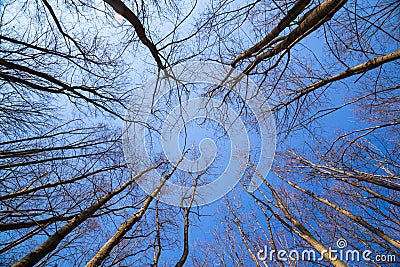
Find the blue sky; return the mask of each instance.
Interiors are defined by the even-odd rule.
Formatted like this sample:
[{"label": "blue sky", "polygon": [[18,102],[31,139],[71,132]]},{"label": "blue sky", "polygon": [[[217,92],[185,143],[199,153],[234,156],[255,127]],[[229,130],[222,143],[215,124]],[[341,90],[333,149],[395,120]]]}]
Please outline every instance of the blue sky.
[{"label": "blue sky", "polygon": [[[293,133],[282,143],[278,143],[277,151],[281,151],[288,147],[303,148],[307,151],[308,146],[317,146],[317,138],[334,138],[338,132],[349,131],[363,127],[367,124],[359,119],[354,111],[354,106],[346,106],[320,119],[315,129],[315,137],[304,129]],[[196,159],[199,152],[198,146],[203,139],[210,138],[214,140],[218,149],[216,159],[212,165],[213,176],[205,177],[211,180],[218,176],[224,169],[233,155],[231,154],[232,145],[219,123],[211,120],[204,123],[199,119],[188,122],[186,131],[181,131],[179,137],[179,144],[182,151],[189,147],[193,144],[196,148],[194,153],[187,155],[191,159]],[[213,234],[215,230],[223,234],[225,230],[224,222],[227,211],[223,198],[199,209],[201,215],[198,219],[196,214],[192,214],[192,224],[189,237],[191,245],[190,250],[195,249],[194,244],[201,242],[216,243]],[[126,64],[130,67],[127,82],[132,92],[148,78],[156,72],[153,60],[148,54],[147,50],[140,46],[135,54],[127,53]],[[315,53],[319,57],[323,59],[327,50],[320,36],[313,34],[303,40],[296,48],[300,48],[295,52],[300,56],[309,57],[310,53],[306,50],[301,51],[302,45]],[[344,103],[349,95],[346,86],[341,82],[329,87],[326,92],[327,106],[339,106]],[[126,21],[120,24],[114,21],[110,23],[103,23],[109,27],[102,29],[101,35],[110,37],[109,42],[119,48],[120,37],[124,36],[124,29],[129,26]],[[242,190],[239,184],[233,191],[226,196],[231,199],[240,201],[242,207],[241,214],[245,216],[254,206],[254,200]],[[151,150],[150,154],[155,156],[151,160],[156,161],[156,154],[163,153],[159,134],[147,137],[147,148]],[[252,151],[251,158],[256,162],[260,160],[259,156],[260,136],[255,128],[249,135]],[[122,123],[119,119],[111,120],[105,119],[101,116],[85,118],[91,124],[102,122],[106,123],[116,128],[122,128]],[[181,256],[181,246],[177,246],[171,250],[163,252],[161,261],[168,262],[173,258],[175,260]],[[155,108],[163,109],[163,112],[167,113],[180,103],[175,99],[169,99],[168,106],[164,102],[156,103]],[[149,22],[149,28],[156,28],[160,31],[160,35],[167,33],[171,24],[160,25],[159,21],[156,19]],[[62,99],[57,100],[65,106],[61,119],[68,119],[76,115],[71,112],[75,109]],[[160,129],[166,114],[159,117],[151,117],[151,123]],[[181,28],[182,34],[190,31],[193,27],[194,19],[186,22]],[[278,188],[283,182],[270,173],[266,178]],[[246,25],[239,31],[233,34],[246,40],[251,39],[244,33]],[[104,22],[111,19],[99,12],[98,20]],[[352,84],[358,82],[356,77],[345,80],[345,83]],[[335,66],[336,70],[329,70],[335,73],[346,69]],[[201,2],[196,10],[200,10],[205,7],[205,2]],[[199,92],[192,90],[190,97],[198,96]],[[109,232],[113,232],[114,226],[105,226]],[[349,65],[358,64],[354,60],[350,60]],[[69,17],[65,20],[73,21],[75,17]],[[104,4],[100,1],[98,6],[103,8]],[[309,189],[318,189],[318,184]],[[172,177],[172,181],[176,181],[178,177]],[[179,228],[178,236],[183,232]],[[119,223],[123,219],[116,219]],[[349,92],[352,97],[354,92]],[[0,0],[0,6],[4,3]],[[188,10],[191,5],[187,5]],[[261,226],[266,228],[266,224]],[[96,23],[95,19],[92,23]]]}]

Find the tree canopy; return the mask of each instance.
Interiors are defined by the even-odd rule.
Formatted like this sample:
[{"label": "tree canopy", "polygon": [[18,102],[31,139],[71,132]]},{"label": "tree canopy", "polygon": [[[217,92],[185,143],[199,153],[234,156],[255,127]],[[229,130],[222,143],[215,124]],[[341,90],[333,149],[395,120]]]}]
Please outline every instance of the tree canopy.
[{"label": "tree canopy", "polygon": [[[296,0],[210,0],[198,1],[168,0],[158,1],[106,0],[78,1],[28,0],[18,1],[2,0],[0,7],[0,266],[382,266],[397,266],[400,260],[400,93],[400,25],[400,2],[395,0],[375,1],[353,0]],[[181,206],[168,205],[159,198],[167,180],[197,188],[220,176],[225,167],[229,140],[229,129],[221,129],[222,122],[199,120],[182,128],[180,139],[185,147],[181,158],[171,161],[162,150],[160,131],[169,113],[195,93],[211,103],[213,98],[235,109],[251,134],[249,141],[253,143],[250,155],[233,155],[246,164],[245,173],[238,184],[218,201],[202,206],[196,206],[193,195]],[[151,115],[149,121],[129,117],[129,110],[142,107],[132,106],[132,98],[151,75],[163,75],[176,66],[192,62],[212,62],[241,72],[257,86],[255,97],[264,97],[267,104],[255,115],[247,107],[252,100],[215,85],[187,84],[151,104]],[[203,135],[202,131],[217,132],[216,149],[221,149],[212,167],[184,172],[179,168],[187,159],[195,160],[203,156],[190,134]],[[149,164],[144,164],[146,155],[127,156],[124,144],[124,126],[132,120],[146,128],[146,147],[152,151]],[[274,120],[275,155],[268,175],[256,164],[267,159],[260,157],[260,129],[268,124],[269,116]],[[147,179],[155,170],[163,178],[151,193],[143,191],[138,181]],[[316,257],[303,258],[264,254],[273,251],[316,251]],[[341,250],[371,251],[368,259],[350,259],[339,255]],[[257,176],[261,183],[257,190],[248,190],[248,180]],[[220,105],[218,119],[229,113]],[[196,108],[213,116],[206,106]],[[178,120],[186,117],[177,108]]]}]

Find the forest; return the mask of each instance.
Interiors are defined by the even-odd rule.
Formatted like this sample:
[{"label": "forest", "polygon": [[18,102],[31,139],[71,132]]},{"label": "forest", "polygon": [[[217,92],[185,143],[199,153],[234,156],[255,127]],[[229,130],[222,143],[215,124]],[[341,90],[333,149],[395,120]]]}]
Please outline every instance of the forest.
[{"label": "forest", "polygon": [[236,267],[305,266],[400,266],[400,2],[396,0],[151,0],[0,0],[0,266],[154,266]]}]

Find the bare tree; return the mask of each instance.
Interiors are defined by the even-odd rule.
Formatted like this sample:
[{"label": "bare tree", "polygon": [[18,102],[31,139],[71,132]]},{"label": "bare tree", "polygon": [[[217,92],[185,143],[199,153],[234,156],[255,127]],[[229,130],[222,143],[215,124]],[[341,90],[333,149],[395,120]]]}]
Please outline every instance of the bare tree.
[{"label": "bare tree", "polygon": [[[112,0],[83,2],[38,0],[21,2],[5,1],[1,2],[0,39],[0,265],[27,266],[69,265],[74,266],[214,266],[350,266],[351,260],[334,257],[338,253],[323,253],[336,246],[337,239],[345,238],[348,249],[369,250],[375,255],[392,255],[400,260],[399,145],[399,5],[398,1],[348,1],[344,0],[250,1],[142,1]],[[215,217],[215,225],[205,226],[200,221],[210,211],[206,208],[194,208],[193,197],[189,207],[174,207],[160,202],[157,196],[164,183],[148,196],[136,184],[138,178],[156,169],[164,178],[197,188],[213,178],[215,169],[186,174],[177,170],[179,162],[170,162],[161,155],[152,166],[130,173],[143,159],[125,163],[121,138],[124,115],[133,92],[149,74],[162,73],[171,66],[194,60],[209,60],[237,68],[257,83],[259,93],[267,98],[277,123],[277,153],[271,173],[265,178],[256,167],[257,157],[248,159],[247,175],[259,176],[264,182],[256,192],[247,191],[245,182],[227,195]],[[259,257],[265,246],[273,250],[315,250],[321,259],[288,259],[275,255],[273,259]],[[204,97],[223,99],[227,104],[235,104],[234,97],[217,86],[208,86]],[[176,100],[172,96],[154,110],[154,117],[171,109]],[[199,240],[191,233],[196,229],[214,229],[213,236]],[[178,105],[192,89],[191,84],[179,89]],[[381,262],[375,259],[356,263],[362,266],[380,266]],[[396,267],[395,261],[386,264]]]}]

